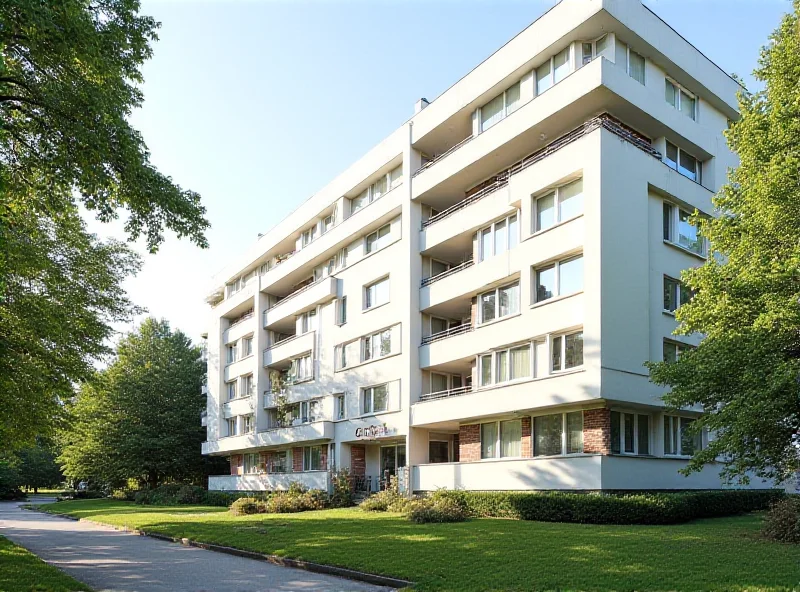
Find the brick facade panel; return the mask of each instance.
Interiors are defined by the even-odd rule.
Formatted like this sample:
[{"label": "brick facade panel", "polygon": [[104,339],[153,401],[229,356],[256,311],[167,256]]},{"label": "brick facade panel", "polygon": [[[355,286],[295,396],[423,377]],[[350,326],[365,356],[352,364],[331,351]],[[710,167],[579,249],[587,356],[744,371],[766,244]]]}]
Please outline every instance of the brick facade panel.
[{"label": "brick facade panel", "polygon": [[533,456],[532,437],[532,421],[530,416],[522,417],[521,424],[522,433],[521,442],[521,456],[525,458],[529,458]]},{"label": "brick facade panel", "polygon": [[292,470],[295,472],[301,472],[303,469],[303,448],[299,447],[300,448],[292,448]]},{"label": "brick facade panel", "polygon": [[583,411],[584,429],[583,433],[584,443],[584,453],[605,454],[610,454],[611,444],[611,416],[609,408],[597,409]]},{"label": "brick facade panel", "polygon": [[470,462],[480,460],[481,456],[480,429],[480,424],[460,425],[459,432],[459,462]]},{"label": "brick facade panel", "polygon": [[351,465],[350,470],[353,475],[362,476],[366,476],[366,450],[364,445],[355,445],[351,447]]}]

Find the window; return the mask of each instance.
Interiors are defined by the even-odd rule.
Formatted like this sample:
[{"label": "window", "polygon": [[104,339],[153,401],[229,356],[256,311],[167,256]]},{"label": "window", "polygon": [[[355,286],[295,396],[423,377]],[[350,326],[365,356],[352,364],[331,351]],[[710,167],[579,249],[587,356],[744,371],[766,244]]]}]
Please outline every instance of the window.
[{"label": "window", "polygon": [[429,463],[444,463],[449,462],[449,445],[447,441],[437,441],[431,440],[429,443]]},{"label": "window", "polygon": [[583,415],[582,411],[562,413],[533,417],[534,441],[534,456],[553,456],[565,454],[575,454],[583,452]]},{"label": "window", "polygon": [[336,416],[337,420],[344,420],[346,417],[346,400],[344,394],[335,395]]},{"label": "window", "polygon": [[707,247],[705,239],[698,232],[698,228],[690,222],[691,213],[677,206],[664,201],[663,208],[663,232],[664,240],[682,247],[701,256],[706,256]]},{"label": "window", "polygon": [[386,384],[366,388],[362,390],[362,405],[364,414],[377,413],[388,410],[388,389]]},{"label": "window", "polygon": [[376,231],[366,236],[366,253],[371,253],[385,246],[388,242],[391,228],[391,224],[387,224]]},{"label": "window", "polygon": [[535,224],[534,233],[543,230],[583,214],[583,187],[582,178],[557,188],[544,196],[535,198]]},{"label": "window", "polygon": [[433,259],[432,258],[431,263],[431,270],[430,277],[434,277],[446,272],[452,267],[449,263]]},{"label": "window", "polygon": [[512,285],[501,287],[486,293],[482,294],[478,297],[480,318],[480,323],[486,323],[507,316],[519,313],[519,283],[517,282]]},{"label": "window", "polygon": [[552,371],[557,372],[581,366],[583,363],[583,333],[580,331],[572,334],[556,336],[552,338]]},{"label": "window", "polygon": [[664,301],[663,305],[664,311],[673,313],[682,305],[688,302],[693,296],[693,291],[678,280],[669,277],[665,275],[663,279]]},{"label": "window", "polygon": [[315,240],[317,231],[317,225],[315,224],[307,229],[302,233],[302,247],[305,247]]},{"label": "window", "polygon": [[362,193],[355,197],[351,199],[350,206],[351,215],[363,207],[370,203],[369,194],[369,187],[362,192]]},{"label": "window", "polygon": [[237,418],[233,417],[226,420],[228,429],[228,436],[234,436],[238,435],[238,425]]},{"label": "window", "polygon": [[321,419],[321,412],[320,414],[321,402],[317,399],[299,402],[291,408],[293,424],[302,424],[314,422]]},{"label": "window", "polygon": [[565,78],[571,72],[570,53],[570,46],[563,50],[548,60],[536,69],[536,87],[537,95],[541,94],[557,83]]},{"label": "window", "polygon": [[541,302],[557,296],[562,296],[579,292],[583,290],[583,255],[557,262],[544,268],[536,270],[535,302]]},{"label": "window", "polygon": [[504,118],[512,113],[521,106],[521,89],[519,81],[508,89],[494,98],[486,104],[480,108],[481,132],[485,131]]},{"label": "window", "polygon": [[347,367],[347,358],[346,354],[347,346],[346,344],[342,344],[336,347],[338,348],[336,362],[338,365],[338,369],[342,369]]},{"label": "window", "polygon": [[623,454],[646,455],[650,454],[650,417],[645,414],[639,414],[611,411],[611,452],[615,454]]},{"label": "window", "polygon": [[230,382],[226,383],[226,387],[229,400],[235,399],[237,395],[237,384],[235,380]]},{"label": "window", "polygon": [[676,83],[666,78],[665,83],[665,98],[667,103],[691,119],[696,121],[697,111],[697,101],[695,96],[684,89]]},{"label": "window", "polygon": [[664,454],[667,455],[691,456],[694,452],[702,449],[702,432],[693,433],[690,429],[694,420],[686,417],[672,416],[664,415]]},{"label": "window", "polygon": [[378,199],[402,182],[402,165],[381,176],[367,188],[362,191],[358,196],[350,199],[350,213],[351,215],[368,204]]},{"label": "window", "polygon": [[254,394],[254,383],[253,376],[254,375],[250,374],[242,377],[242,383],[241,396],[249,396]]},{"label": "window", "polygon": [[502,383],[532,377],[531,343],[503,349],[479,356],[478,360],[479,368],[480,386]]},{"label": "window", "polygon": [[702,169],[701,163],[693,156],[666,140],[666,152],[664,162],[670,167],[674,169],[684,176],[698,183],[702,183],[701,175]]},{"label": "window", "polygon": [[336,323],[339,325],[344,325],[347,321],[347,297],[343,296],[342,298],[337,301],[336,312]]},{"label": "window", "polygon": [[629,76],[641,84],[645,86],[645,59],[639,54],[629,48],[628,49],[628,58],[627,69]]},{"label": "window", "polygon": [[242,416],[243,424],[243,434],[253,434],[255,426],[254,417],[252,414]]},{"label": "window", "polygon": [[479,237],[480,261],[484,260],[495,255],[499,255],[507,250],[514,248],[519,243],[519,233],[518,216],[515,214],[506,218],[499,220],[488,227],[478,232]]},{"label": "window", "polygon": [[334,219],[334,214],[331,214],[325,217],[324,217],[321,223],[321,234],[325,234],[327,232],[333,227],[335,218]]},{"label": "window", "polygon": [[325,446],[307,446],[303,448],[303,471],[316,471],[324,469],[323,464],[324,452]]},{"label": "window", "polygon": [[593,41],[582,43],[582,65],[586,65],[599,57],[605,57],[613,61],[613,55],[615,43],[613,37],[606,34]]},{"label": "window", "polygon": [[317,313],[316,309],[312,309],[312,310],[302,313],[300,318],[301,320],[301,332],[303,334],[316,329],[317,327]]},{"label": "window", "polygon": [[253,337],[247,337],[242,340],[242,354],[244,358],[253,354]]},{"label": "window", "polygon": [[291,366],[288,379],[289,385],[313,378],[313,362],[310,354],[305,356],[291,360]]},{"label": "window", "polygon": [[681,354],[690,348],[690,346],[667,340],[664,340],[663,345],[663,360],[668,363],[673,363],[679,358]]},{"label": "window", "polygon": [[289,464],[287,460],[288,454],[286,450],[272,453],[268,457],[267,472],[272,473],[287,473],[288,471]]},{"label": "window", "polygon": [[394,169],[389,173],[389,188],[392,189],[402,183],[402,164]]},{"label": "window", "polygon": [[479,363],[480,367],[479,371],[480,381],[480,386],[486,386],[492,384],[492,354],[486,354],[479,357]]},{"label": "window", "polygon": [[380,332],[362,338],[362,361],[379,358],[388,355],[391,351],[391,329],[387,329]]},{"label": "window", "polygon": [[448,375],[444,374],[435,373],[431,373],[430,379],[431,385],[430,393],[436,393],[446,391],[448,390]]},{"label": "window", "polygon": [[365,301],[364,309],[370,309],[389,302],[389,278],[386,277],[365,287]]},{"label": "window", "polygon": [[226,285],[227,296],[229,297],[235,294],[241,289],[241,285],[240,278],[239,278],[230,283]]},{"label": "window", "polygon": [[254,474],[259,472],[260,456],[258,453],[249,453],[244,455],[244,459],[243,464],[244,465],[243,472],[246,474]]},{"label": "window", "polygon": [[226,346],[226,362],[229,364],[235,362],[238,358],[238,354],[237,343],[233,343]]}]

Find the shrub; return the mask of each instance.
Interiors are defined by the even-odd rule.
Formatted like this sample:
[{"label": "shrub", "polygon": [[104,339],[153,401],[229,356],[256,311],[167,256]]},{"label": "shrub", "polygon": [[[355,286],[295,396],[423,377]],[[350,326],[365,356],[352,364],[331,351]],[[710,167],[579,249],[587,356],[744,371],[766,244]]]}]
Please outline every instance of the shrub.
[{"label": "shrub", "polygon": [[236,493],[221,491],[206,491],[205,490],[201,504],[205,505],[219,507],[228,507],[237,500],[248,497],[254,498],[243,492],[236,492]]},{"label": "shrub", "polygon": [[266,503],[266,511],[270,513],[293,513],[297,512],[324,509],[328,504],[328,496],[326,492],[316,489],[309,490],[298,483],[292,483],[287,491],[283,492],[278,492],[271,495]]},{"label": "shrub", "polygon": [[400,493],[396,477],[392,476],[386,489],[375,493],[364,500],[359,506],[362,510],[369,511],[403,511],[407,500]]},{"label": "shrub", "polygon": [[800,544],[800,498],[794,497],[789,497],[773,504],[765,517],[762,533],[764,537],[780,542]]},{"label": "shrub", "polygon": [[72,493],[73,499],[100,499],[108,497],[105,492],[96,490],[79,490]]},{"label": "shrub", "polygon": [[448,491],[442,490],[434,493],[431,497],[452,500],[471,516],[507,518],[553,522],[569,522],[603,524],[673,524],[706,517],[729,516],[766,508],[784,494],[777,490],[744,490],[681,492],[601,493],[533,492],[498,492]]},{"label": "shrub", "polygon": [[267,502],[248,497],[244,497],[234,501],[230,506],[230,511],[234,516],[249,515],[261,513],[265,513],[267,510]]},{"label": "shrub", "polygon": [[203,487],[188,485],[183,485],[176,492],[174,497],[176,504],[197,504],[202,503],[204,495],[206,491]]},{"label": "shrub", "polygon": [[135,501],[136,494],[138,493],[138,490],[125,488],[121,489],[117,489],[112,492],[110,497],[113,499],[123,501]]},{"label": "shrub", "polygon": [[348,469],[344,468],[337,471],[332,475],[332,494],[329,500],[329,506],[333,508],[341,508],[353,506],[353,497],[350,474]]},{"label": "shrub", "polygon": [[408,519],[412,522],[420,524],[425,523],[445,523],[462,522],[466,520],[468,515],[461,503],[455,499],[447,497],[441,496],[436,498],[429,498],[410,501],[408,505]]}]

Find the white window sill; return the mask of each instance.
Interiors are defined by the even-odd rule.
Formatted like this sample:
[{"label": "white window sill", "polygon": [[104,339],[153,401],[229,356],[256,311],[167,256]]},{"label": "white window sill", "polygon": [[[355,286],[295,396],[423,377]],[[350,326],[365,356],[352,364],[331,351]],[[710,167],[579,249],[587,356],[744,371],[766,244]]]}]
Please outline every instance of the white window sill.
[{"label": "white window sill", "polygon": [[367,360],[340,368],[335,369],[334,372],[337,373],[346,371],[361,367],[372,363],[381,361],[401,354],[403,352],[397,351],[399,352],[393,352],[385,355]]},{"label": "white window sill", "polygon": [[699,259],[703,261],[707,261],[707,255],[698,253],[670,240],[662,239],[664,244],[679,250],[683,252]]},{"label": "white window sill", "polygon": [[368,308],[364,308],[362,309],[362,313],[367,313],[385,306],[389,304],[392,301],[388,301],[383,303],[372,306]]},{"label": "white window sill", "polygon": [[563,221],[558,222],[546,228],[532,232],[528,238],[533,238],[544,234],[555,229],[567,224],[584,216],[584,212],[577,215],[567,219]]},{"label": "white window sill", "polygon": [[577,372],[584,370],[584,365],[582,364],[578,366],[564,370],[552,371],[549,376],[560,376]]},{"label": "white window sill", "polygon": [[674,311],[670,311],[666,309],[662,309],[662,314],[673,318],[676,316]]},{"label": "white window sill", "polygon": [[400,411],[398,410],[390,410],[380,411],[372,413],[368,413],[359,415],[351,419],[368,419],[373,417],[377,417],[383,415]]},{"label": "white window sill", "polygon": [[505,316],[494,319],[490,321],[478,323],[475,326],[475,330],[485,327],[489,326],[514,318],[521,316],[521,312],[517,312]]},{"label": "white window sill", "polygon": [[549,374],[544,376],[529,378],[520,378],[520,379],[487,385],[480,386],[472,392],[475,393],[501,388],[514,386],[522,384],[541,381],[586,371],[583,365],[576,368]]},{"label": "white window sill", "polygon": [[583,290],[569,294],[552,297],[542,301],[531,304],[530,307],[532,309],[547,305],[553,303],[557,302],[562,301],[571,297],[583,294]]}]

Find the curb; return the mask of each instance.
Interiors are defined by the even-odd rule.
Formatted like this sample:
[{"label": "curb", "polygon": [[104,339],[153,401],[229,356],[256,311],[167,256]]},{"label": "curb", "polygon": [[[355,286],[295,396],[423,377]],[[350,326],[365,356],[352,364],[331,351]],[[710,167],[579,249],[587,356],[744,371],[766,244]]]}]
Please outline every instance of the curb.
[{"label": "curb", "polygon": [[186,538],[180,538],[158,533],[153,533],[124,526],[120,527],[85,518],[79,518],[67,515],[48,512],[32,506],[22,508],[61,518],[90,523],[137,535],[212,551],[266,562],[283,567],[290,567],[316,573],[335,576],[356,581],[398,589],[414,587],[414,582],[396,578],[333,566],[250,551],[209,543],[205,543]]}]

